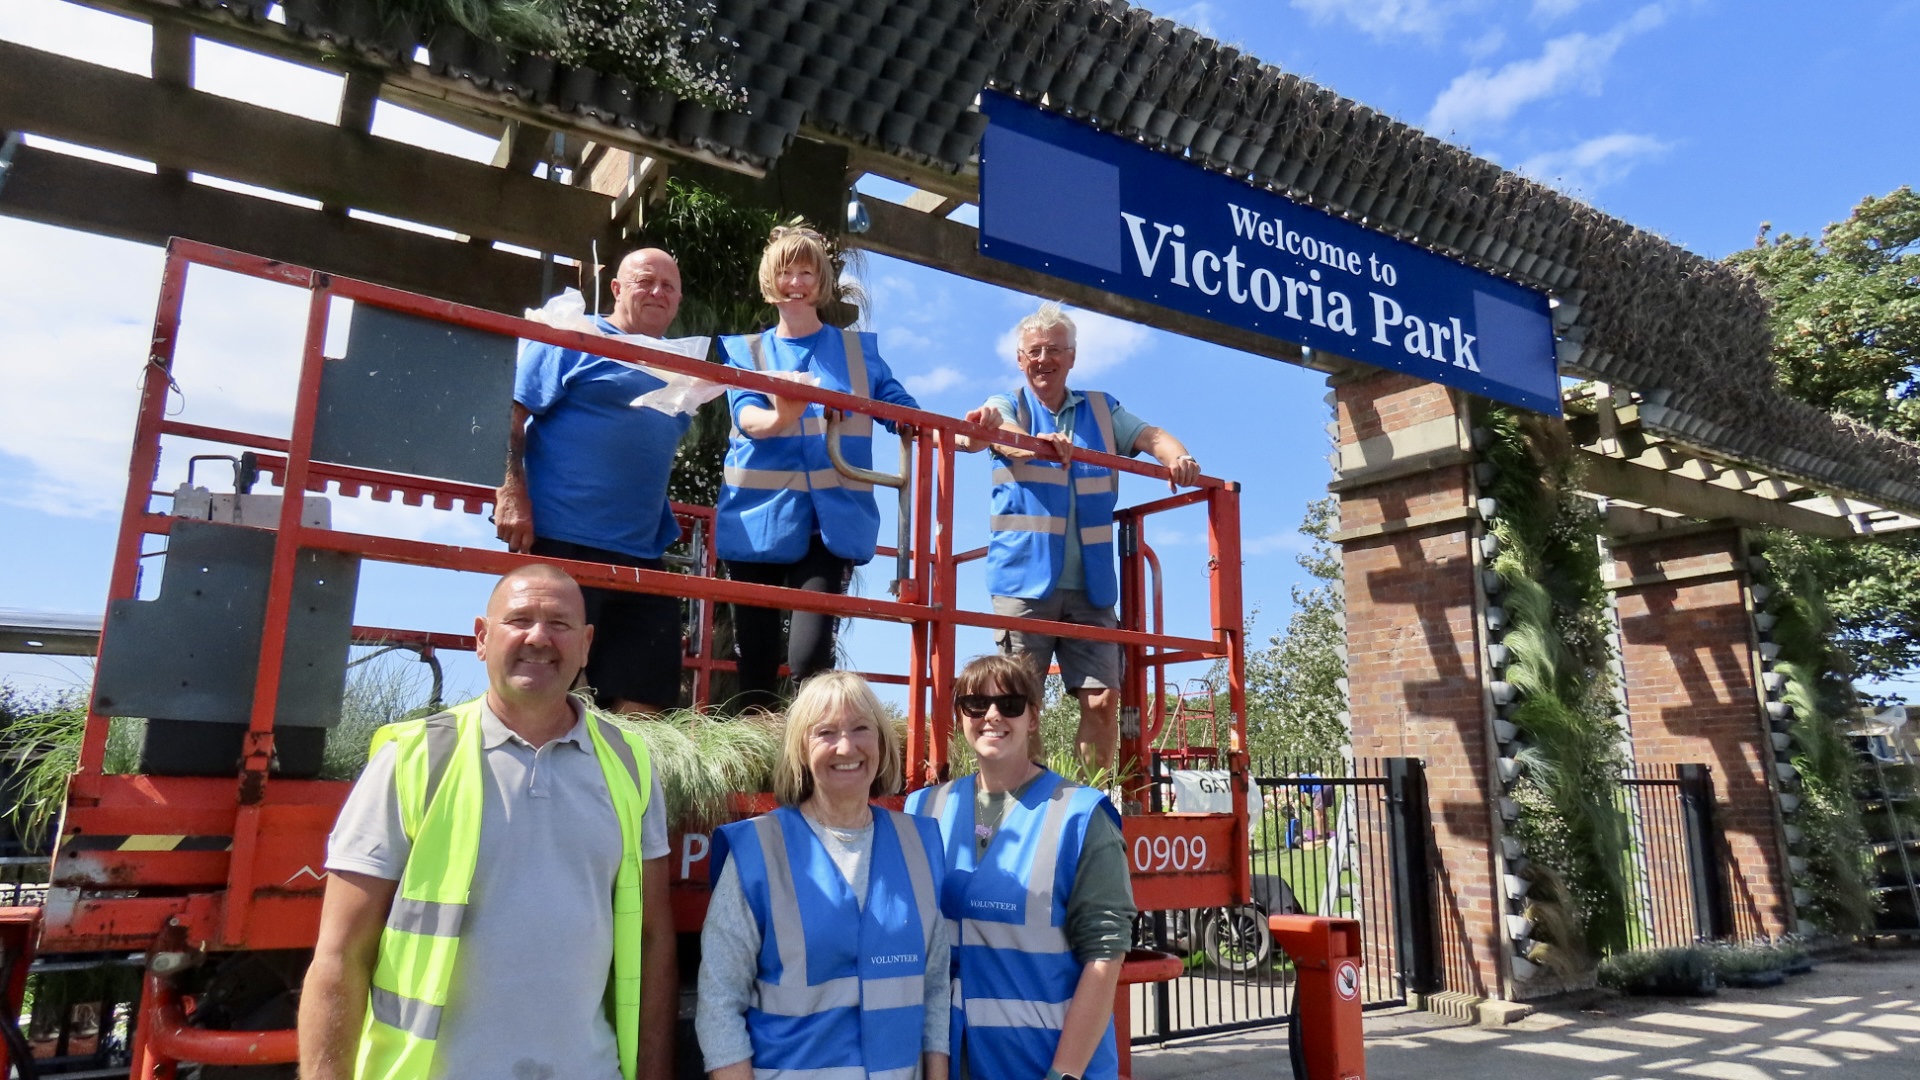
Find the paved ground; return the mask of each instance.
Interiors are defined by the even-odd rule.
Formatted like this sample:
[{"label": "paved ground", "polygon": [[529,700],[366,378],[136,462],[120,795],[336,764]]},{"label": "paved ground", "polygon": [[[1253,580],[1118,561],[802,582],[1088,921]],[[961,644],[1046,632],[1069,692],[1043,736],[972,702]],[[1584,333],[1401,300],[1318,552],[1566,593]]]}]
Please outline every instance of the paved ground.
[{"label": "paved ground", "polygon": [[[1369,1014],[1366,1025],[1368,1080],[1631,1080],[1700,1077],[1717,1080],[1920,1080],[1920,948],[1861,953],[1850,959],[1825,962],[1812,973],[1767,990],[1725,990],[1709,999],[1658,999],[1603,997],[1580,1006],[1547,1004],[1535,1014],[1505,1029],[1484,1029],[1406,1010]],[[1134,1054],[1135,1080],[1215,1080],[1290,1077],[1283,1029],[1199,1040]]]}]

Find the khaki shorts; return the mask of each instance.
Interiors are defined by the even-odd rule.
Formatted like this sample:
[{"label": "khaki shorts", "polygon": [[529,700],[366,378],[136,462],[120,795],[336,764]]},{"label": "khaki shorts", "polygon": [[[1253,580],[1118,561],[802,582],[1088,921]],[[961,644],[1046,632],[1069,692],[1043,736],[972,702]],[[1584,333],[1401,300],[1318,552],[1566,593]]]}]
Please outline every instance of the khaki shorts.
[{"label": "khaki shorts", "polygon": [[[1063,682],[1068,692],[1084,689],[1118,689],[1121,661],[1120,647],[1112,643],[1002,629],[995,632],[996,644],[1004,655],[1026,655],[1043,677],[1057,654]],[[1093,607],[1085,590],[1056,589],[1046,598],[1038,599],[992,596],[993,611],[998,615],[1046,620],[1113,629],[1119,624],[1113,607]]]}]

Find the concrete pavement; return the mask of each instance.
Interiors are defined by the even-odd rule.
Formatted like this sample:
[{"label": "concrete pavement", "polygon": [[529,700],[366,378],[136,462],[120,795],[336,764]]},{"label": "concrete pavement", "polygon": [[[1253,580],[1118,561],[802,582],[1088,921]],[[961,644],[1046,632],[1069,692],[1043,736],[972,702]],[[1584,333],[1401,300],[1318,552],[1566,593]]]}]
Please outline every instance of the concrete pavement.
[{"label": "concrete pavement", "polygon": [[[1370,1014],[1366,1023],[1368,1080],[1681,1080],[1920,1080],[1920,949],[1861,951],[1849,959],[1824,962],[1812,973],[1766,990],[1721,990],[1717,998],[1658,999],[1603,996],[1577,1003],[1544,1003],[1535,1014],[1503,1029],[1483,1029],[1410,1009]],[[1134,1080],[1216,1080],[1290,1077],[1284,1028],[1197,1040],[1134,1053]]]}]

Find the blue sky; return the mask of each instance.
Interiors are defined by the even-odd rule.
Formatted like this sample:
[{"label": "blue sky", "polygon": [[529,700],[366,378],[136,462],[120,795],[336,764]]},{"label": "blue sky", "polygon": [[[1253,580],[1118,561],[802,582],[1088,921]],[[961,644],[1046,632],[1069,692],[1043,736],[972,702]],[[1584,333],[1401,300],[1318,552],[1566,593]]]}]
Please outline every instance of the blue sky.
[{"label": "blue sky", "polygon": [[[1637,225],[1715,258],[1750,244],[1762,221],[1791,232],[1815,232],[1864,197],[1920,179],[1910,77],[1887,43],[1920,41],[1920,1],[1801,4],[1690,0],[1640,5],[1554,0],[1240,0],[1161,11],[1288,70],[1566,190]],[[160,262],[158,250],[0,217],[0,522],[0,607],[87,613],[102,610],[141,356],[151,320]],[[1108,390],[1141,416],[1182,436],[1209,473],[1243,481],[1246,596],[1261,608],[1254,644],[1285,622],[1302,510],[1328,480],[1325,385],[1315,373],[1099,317],[1085,318],[1075,384]],[[884,354],[926,407],[956,415],[1016,381],[1006,331],[1036,300],[875,256],[863,269]],[[192,292],[180,370],[190,419],[284,429],[300,299],[286,289],[205,279]],[[0,37],[63,51],[85,39],[85,58],[146,72],[145,27],[50,0],[11,0],[0,8]],[[483,599],[485,582],[381,567],[363,578],[359,622],[464,630]],[[339,80],[203,45],[198,64],[202,88],[330,118]],[[1205,634],[1205,547],[1199,515],[1188,511],[1149,532],[1167,567],[1170,630]],[[334,500],[339,524],[460,543],[491,544],[491,528],[476,519]],[[491,147],[383,105],[375,132],[484,159]],[[859,624],[845,639],[858,667],[899,671],[905,635],[889,626]],[[964,460],[956,547],[984,541],[986,464]],[[0,655],[0,677],[23,683],[84,681],[75,664]],[[863,572],[862,589],[883,593],[891,566],[880,560]],[[1151,498],[1154,485],[1130,477],[1123,500]],[[961,578],[986,606],[978,570]],[[965,634],[962,648],[988,649],[985,634]],[[160,488],[179,482],[170,464]]]}]

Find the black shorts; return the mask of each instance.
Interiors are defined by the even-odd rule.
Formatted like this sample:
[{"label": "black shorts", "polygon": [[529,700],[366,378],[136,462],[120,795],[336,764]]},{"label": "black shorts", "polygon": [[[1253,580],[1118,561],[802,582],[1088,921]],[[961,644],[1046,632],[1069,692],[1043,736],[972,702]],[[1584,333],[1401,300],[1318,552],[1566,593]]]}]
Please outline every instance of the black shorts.
[{"label": "black shorts", "polygon": [[[680,705],[683,646],[683,607],[681,598],[583,586],[587,622],[595,628],[584,681],[594,688],[596,702],[605,708],[618,700],[671,708]],[[560,540],[536,538],[529,552],[533,555],[651,569],[664,569],[664,562]]]}]

